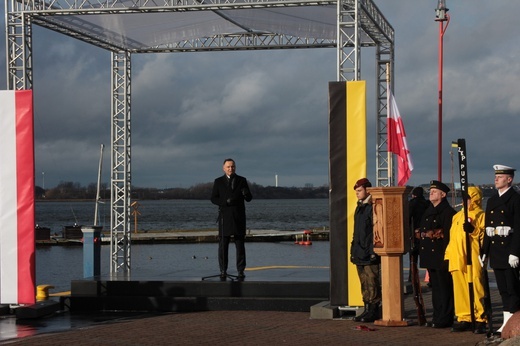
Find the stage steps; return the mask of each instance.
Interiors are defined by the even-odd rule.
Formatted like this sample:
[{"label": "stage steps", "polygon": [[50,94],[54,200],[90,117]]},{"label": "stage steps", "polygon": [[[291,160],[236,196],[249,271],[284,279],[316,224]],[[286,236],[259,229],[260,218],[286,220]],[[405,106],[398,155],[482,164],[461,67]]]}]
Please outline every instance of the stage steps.
[{"label": "stage steps", "polygon": [[68,304],[71,312],[88,311],[110,311],[119,310],[126,311],[177,312],[231,310],[282,311],[292,311],[299,312],[310,311],[310,306],[329,300],[329,282],[246,281],[229,280],[225,281],[214,280],[186,281],[134,281],[91,279],[75,280],[71,282],[71,293]]}]

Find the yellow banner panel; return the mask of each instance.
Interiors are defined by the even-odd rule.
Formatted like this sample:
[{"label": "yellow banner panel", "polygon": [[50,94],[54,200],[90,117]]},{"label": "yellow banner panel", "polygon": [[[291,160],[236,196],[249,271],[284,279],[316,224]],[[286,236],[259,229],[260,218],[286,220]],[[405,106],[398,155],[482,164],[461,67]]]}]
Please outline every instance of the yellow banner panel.
[{"label": "yellow banner panel", "polygon": [[349,306],[364,306],[362,296],[360,283],[357,272],[356,266],[350,262],[350,245],[353,234],[355,208],[357,203],[357,199],[353,187],[358,179],[366,177],[367,173],[366,152],[366,81],[348,81],[346,91],[346,168],[347,202],[347,239],[348,283],[348,300]]}]

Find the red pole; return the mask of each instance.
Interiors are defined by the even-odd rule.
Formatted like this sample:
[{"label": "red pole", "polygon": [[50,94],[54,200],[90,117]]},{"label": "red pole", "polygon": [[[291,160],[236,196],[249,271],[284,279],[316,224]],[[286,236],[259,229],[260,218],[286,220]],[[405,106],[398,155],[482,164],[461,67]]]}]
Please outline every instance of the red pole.
[{"label": "red pole", "polygon": [[443,21],[439,21],[439,40],[438,75],[438,181],[442,181],[442,98],[443,76],[443,40],[444,28]]},{"label": "red pole", "polygon": [[[442,91],[443,85],[443,37],[449,23],[449,15],[447,14],[448,8],[446,8],[445,0],[438,0],[438,6],[436,9],[436,17],[435,21],[439,21],[439,56],[438,79],[438,180],[442,182],[442,103],[443,95]],[[446,25],[443,24],[446,22]]]}]

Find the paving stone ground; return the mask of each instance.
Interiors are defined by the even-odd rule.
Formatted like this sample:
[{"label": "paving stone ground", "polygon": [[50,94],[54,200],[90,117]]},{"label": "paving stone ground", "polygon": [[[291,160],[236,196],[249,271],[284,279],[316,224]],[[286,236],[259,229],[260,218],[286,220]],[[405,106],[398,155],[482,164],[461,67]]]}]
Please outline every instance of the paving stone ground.
[{"label": "paving stone ground", "polygon": [[[498,344],[499,341],[487,340],[485,335],[478,335],[470,332],[454,333],[447,329],[437,329],[415,325],[416,315],[413,297],[406,295],[404,300],[405,310],[405,319],[411,322],[407,327],[384,327],[354,322],[348,317],[330,320],[310,319],[310,312],[242,311],[215,311],[168,314],[143,318],[114,320],[56,333],[47,333],[43,331],[37,335],[0,342],[0,344],[51,346],[60,345],[191,345],[197,344],[204,345],[318,345],[412,345],[420,343],[424,345],[483,345]],[[495,329],[501,325],[500,297],[494,288],[492,296]],[[431,318],[431,292],[425,288],[424,298],[427,309],[427,319]],[[374,330],[368,330],[360,326],[365,326]]]}]

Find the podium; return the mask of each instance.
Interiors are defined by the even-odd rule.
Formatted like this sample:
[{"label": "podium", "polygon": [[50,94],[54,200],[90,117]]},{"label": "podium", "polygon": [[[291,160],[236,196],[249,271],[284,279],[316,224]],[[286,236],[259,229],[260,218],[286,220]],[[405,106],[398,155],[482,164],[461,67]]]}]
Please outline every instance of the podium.
[{"label": "podium", "polygon": [[372,195],[374,227],[374,250],[381,258],[382,313],[382,318],[373,323],[382,326],[406,326],[409,324],[403,319],[404,313],[403,280],[403,259],[402,255],[409,251],[409,235],[408,196],[411,191],[411,187],[374,187],[366,189]]}]

